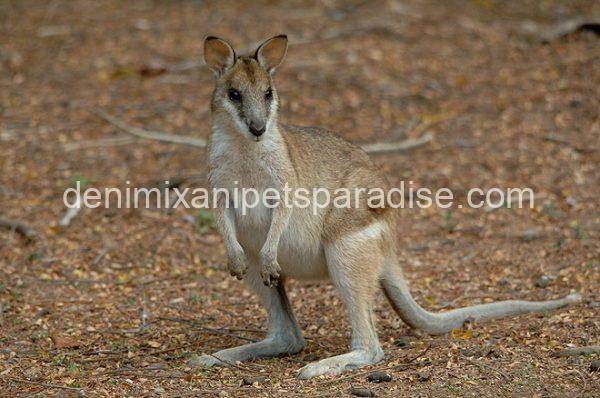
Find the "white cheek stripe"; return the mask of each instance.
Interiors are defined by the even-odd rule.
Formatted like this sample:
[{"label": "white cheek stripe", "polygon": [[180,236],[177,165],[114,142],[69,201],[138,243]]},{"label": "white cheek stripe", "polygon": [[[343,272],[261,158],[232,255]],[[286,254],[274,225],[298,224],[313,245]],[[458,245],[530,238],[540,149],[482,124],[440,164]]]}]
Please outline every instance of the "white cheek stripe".
[{"label": "white cheek stripe", "polygon": [[224,99],[221,103],[231,116],[235,122],[236,125],[241,132],[245,132],[247,131],[247,127],[246,126],[239,117],[237,110],[228,100]]},{"label": "white cheek stripe", "polygon": [[273,100],[270,105],[270,116],[266,124],[266,132],[271,131],[271,128],[276,126],[273,126],[273,122],[276,121],[276,115],[278,102],[275,100]]}]

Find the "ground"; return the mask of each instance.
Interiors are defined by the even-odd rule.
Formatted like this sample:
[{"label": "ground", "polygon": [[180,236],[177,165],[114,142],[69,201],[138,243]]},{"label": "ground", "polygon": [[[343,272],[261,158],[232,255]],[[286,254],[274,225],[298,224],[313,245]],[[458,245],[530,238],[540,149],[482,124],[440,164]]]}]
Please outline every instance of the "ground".
[{"label": "ground", "polygon": [[[554,358],[552,352],[566,347],[598,344],[600,333],[599,103],[600,71],[598,37],[587,31],[543,40],[541,31],[571,17],[600,15],[595,1],[474,1],[434,2],[398,1],[301,3],[210,1],[12,1],[0,2],[0,215],[29,223],[39,234],[32,243],[11,230],[0,230],[0,396],[237,396],[260,397],[349,396],[350,387],[369,387],[377,396],[416,397],[479,396],[598,397],[600,374],[589,371],[593,356]],[[200,138],[209,136],[209,101],[213,77],[201,61],[202,39],[207,33],[227,37],[240,49],[249,49],[266,36],[286,32],[292,44],[277,77],[284,122],[328,127],[356,144],[416,138],[430,130],[434,140],[410,151],[372,156],[393,183],[413,181],[416,187],[452,188],[460,205],[471,187],[532,187],[536,200],[535,209],[403,209],[398,224],[401,260],[415,298],[428,309],[437,310],[507,298],[549,299],[580,291],[584,302],[565,309],[469,326],[434,338],[413,331],[401,323],[383,296],[377,297],[376,325],[387,356],[381,364],[338,377],[298,381],[295,372],[308,362],[346,351],[350,332],[342,301],[332,286],[290,283],[291,300],[309,344],[296,356],[261,360],[224,369],[194,370],[184,364],[191,352],[211,352],[264,336],[265,314],[253,296],[226,271],[224,246],[214,230],[210,213],[189,209],[85,209],[65,228],[57,224],[65,212],[62,193],[78,181],[88,187],[156,186],[159,181],[181,179],[184,186],[205,187],[206,156],[204,149],[135,138],[100,119],[92,110],[101,109],[134,126]],[[374,385],[365,378],[374,369],[387,369],[393,381]],[[243,378],[266,377],[249,386],[241,386]]]}]

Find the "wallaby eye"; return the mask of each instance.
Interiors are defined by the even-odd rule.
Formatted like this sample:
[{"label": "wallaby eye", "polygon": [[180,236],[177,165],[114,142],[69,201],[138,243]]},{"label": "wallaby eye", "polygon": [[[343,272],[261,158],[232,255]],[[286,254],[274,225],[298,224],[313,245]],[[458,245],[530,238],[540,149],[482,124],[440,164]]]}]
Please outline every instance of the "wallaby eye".
[{"label": "wallaby eye", "polygon": [[236,90],[232,88],[230,88],[228,92],[228,98],[232,101],[237,101],[241,100],[241,94]]},{"label": "wallaby eye", "polygon": [[265,93],[265,99],[270,101],[273,97],[273,93],[271,88],[268,88]]}]

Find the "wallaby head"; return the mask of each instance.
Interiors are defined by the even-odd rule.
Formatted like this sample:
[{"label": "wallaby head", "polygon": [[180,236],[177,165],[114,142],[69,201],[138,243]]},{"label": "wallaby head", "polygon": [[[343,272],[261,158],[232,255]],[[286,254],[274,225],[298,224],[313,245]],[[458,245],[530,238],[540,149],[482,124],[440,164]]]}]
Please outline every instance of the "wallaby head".
[{"label": "wallaby head", "polygon": [[273,83],[273,74],[284,58],[287,48],[287,35],[280,35],[271,38],[262,43],[252,55],[237,56],[232,46],[225,40],[212,36],[207,37],[204,42],[204,56],[206,63],[215,73],[216,81],[212,99],[211,107],[215,124],[229,131],[237,131],[249,139],[260,141],[264,134],[269,134],[269,130],[276,125],[277,118],[278,100],[277,92]]}]

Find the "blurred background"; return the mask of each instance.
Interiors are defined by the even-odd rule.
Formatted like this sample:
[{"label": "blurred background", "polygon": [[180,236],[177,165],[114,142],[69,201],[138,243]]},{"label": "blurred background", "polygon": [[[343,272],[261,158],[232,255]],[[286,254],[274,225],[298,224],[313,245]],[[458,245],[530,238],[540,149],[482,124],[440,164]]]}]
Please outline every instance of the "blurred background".
[{"label": "blurred background", "polygon": [[[598,344],[600,333],[599,151],[600,55],[598,36],[599,1],[294,1],[4,1],[0,3],[0,390],[8,396],[26,395],[153,396],[344,396],[352,385],[361,385],[382,396],[592,396],[599,386],[598,375],[589,369],[595,356],[553,359],[549,354],[564,347]],[[287,123],[326,127],[359,144],[432,138],[416,148],[371,156],[394,184],[412,179],[417,187],[451,188],[462,204],[469,188],[531,187],[536,194],[536,209],[402,209],[399,223],[401,255],[413,293],[424,306],[433,310],[508,298],[551,299],[577,289],[586,297],[582,304],[565,310],[476,325],[436,338],[417,335],[402,324],[382,297],[377,298],[377,322],[387,361],[378,367],[392,366],[393,382],[381,386],[357,379],[295,381],[295,372],[306,362],[345,351],[350,331],[341,301],[333,287],[291,284],[290,295],[308,342],[306,350],[294,357],[258,361],[238,368],[198,371],[184,366],[191,352],[210,352],[264,336],[265,316],[254,297],[225,271],[225,253],[210,212],[184,209],[99,209],[68,213],[62,202],[63,191],[79,182],[83,187],[161,187],[164,179],[179,187],[205,187],[206,156],[202,148],[135,137],[132,127],[204,140],[210,133],[209,101],[214,78],[202,61],[203,37],[210,33],[228,39],[238,51],[254,49],[261,41],[279,32],[288,34],[291,46],[276,79],[282,103],[281,120]],[[407,363],[427,347],[427,353]]]}]

